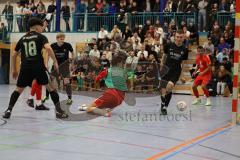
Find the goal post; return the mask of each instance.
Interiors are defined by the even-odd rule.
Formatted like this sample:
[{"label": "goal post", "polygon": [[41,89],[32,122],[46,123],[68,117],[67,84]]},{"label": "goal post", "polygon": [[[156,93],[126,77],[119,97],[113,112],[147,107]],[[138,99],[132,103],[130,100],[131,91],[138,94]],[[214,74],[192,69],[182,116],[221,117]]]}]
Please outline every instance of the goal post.
[{"label": "goal post", "polygon": [[235,30],[234,47],[234,68],[233,85],[233,89],[232,106],[232,123],[235,124],[240,123],[240,108],[238,104],[238,98],[239,88],[238,84],[239,74],[239,64],[240,46],[240,0],[236,0],[236,7],[235,24]]}]

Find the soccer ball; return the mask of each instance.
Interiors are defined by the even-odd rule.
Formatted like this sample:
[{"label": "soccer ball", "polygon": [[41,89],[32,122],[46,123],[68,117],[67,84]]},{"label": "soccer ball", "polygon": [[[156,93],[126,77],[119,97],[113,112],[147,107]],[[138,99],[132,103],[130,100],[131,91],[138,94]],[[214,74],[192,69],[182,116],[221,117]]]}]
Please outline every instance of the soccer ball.
[{"label": "soccer ball", "polygon": [[180,101],[177,103],[177,107],[179,111],[185,111],[187,107],[187,106],[186,102],[182,101]]}]

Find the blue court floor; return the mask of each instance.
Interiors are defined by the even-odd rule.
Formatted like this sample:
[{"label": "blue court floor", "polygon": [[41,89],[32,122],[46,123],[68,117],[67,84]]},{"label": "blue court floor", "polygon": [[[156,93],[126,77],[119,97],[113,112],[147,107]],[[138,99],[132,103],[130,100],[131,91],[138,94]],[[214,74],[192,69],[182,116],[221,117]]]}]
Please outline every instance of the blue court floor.
[{"label": "blue court floor", "polygon": [[[0,119],[0,160],[86,160],[155,160],[225,160],[236,160],[240,159],[240,127],[228,125],[231,121],[231,98],[217,97],[212,98],[212,107],[205,107],[204,105],[196,106],[190,106],[194,97],[186,95],[174,95],[168,110],[169,115],[165,117],[159,115],[160,101],[159,96],[136,97],[136,106],[129,106],[124,103],[113,111],[113,115],[109,118],[103,117],[96,117],[92,119],[77,121],[72,121],[56,120],[53,105],[50,100],[45,104],[51,108],[50,111],[37,111],[27,106],[26,101],[28,97],[29,89],[26,89],[19,99],[13,111],[11,119],[6,121]],[[15,86],[0,85],[0,112],[3,113],[7,106],[10,95]],[[84,96],[73,95],[74,104],[70,108],[71,112],[77,112],[77,104],[88,103],[95,98]],[[187,110],[183,112],[177,111],[176,104],[179,100],[184,100],[188,105]],[[60,94],[60,100],[66,99],[66,94]]]}]

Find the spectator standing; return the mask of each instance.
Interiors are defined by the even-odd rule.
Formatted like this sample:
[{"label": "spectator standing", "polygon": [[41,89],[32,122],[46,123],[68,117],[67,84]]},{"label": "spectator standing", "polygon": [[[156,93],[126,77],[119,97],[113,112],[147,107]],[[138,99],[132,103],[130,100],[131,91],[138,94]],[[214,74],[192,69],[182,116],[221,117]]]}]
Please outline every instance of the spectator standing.
[{"label": "spectator standing", "polygon": [[198,17],[198,30],[201,31],[205,32],[206,26],[206,9],[208,5],[208,1],[206,0],[200,0],[198,4],[198,10],[199,8]]},{"label": "spectator standing", "polygon": [[84,20],[85,12],[87,11],[87,7],[84,0],[82,0],[80,4],[77,4],[77,6],[75,12],[76,26],[75,31],[83,30],[84,28]]},{"label": "spectator standing", "polygon": [[28,4],[25,4],[23,10],[23,30],[24,32],[29,31],[28,22],[29,18],[30,18],[32,13]]},{"label": "spectator standing", "polygon": [[112,15],[113,15],[117,13],[117,7],[115,2],[113,0],[110,6],[109,5],[109,9],[108,13]]},{"label": "spectator standing", "polygon": [[17,4],[15,12],[17,23],[19,32],[23,32],[22,20],[23,12],[23,8],[18,1]]},{"label": "spectator standing", "polygon": [[46,10],[45,6],[41,0],[38,4],[37,8],[37,12],[38,16],[40,19],[44,19],[46,15]]},{"label": "spectator standing", "polygon": [[65,0],[65,2],[61,9],[62,15],[66,25],[66,31],[69,32],[70,30],[69,20],[70,18],[70,8],[67,2],[67,0]]},{"label": "spectator standing", "polygon": [[160,12],[160,0],[156,0],[153,8],[152,12]]},{"label": "spectator standing", "polygon": [[7,30],[10,32],[12,32],[13,26],[13,7],[10,3],[10,1],[7,1],[7,2],[2,12],[3,15],[5,15],[5,19],[7,20],[8,28]]},{"label": "spectator standing", "polygon": [[56,12],[56,7],[54,3],[54,0],[51,0],[51,3],[48,7],[47,12],[46,19],[48,23],[47,29],[48,27],[48,32],[49,32],[53,29],[51,29],[53,21],[52,21],[54,16],[55,10]]}]

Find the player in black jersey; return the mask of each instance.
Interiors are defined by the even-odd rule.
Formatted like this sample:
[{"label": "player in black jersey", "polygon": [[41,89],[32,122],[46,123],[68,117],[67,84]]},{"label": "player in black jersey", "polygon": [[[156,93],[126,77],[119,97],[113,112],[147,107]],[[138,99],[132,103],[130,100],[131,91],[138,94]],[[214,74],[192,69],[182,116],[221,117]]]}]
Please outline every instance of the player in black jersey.
[{"label": "player in black jersey", "polygon": [[[70,77],[70,71],[72,67],[72,61],[74,53],[73,52],[73,48],[71,44],[63,41],[65,41],[65,34],[63,33],[58,33],[56,37],[57,42],[51,44],[51,46],[53,50],[59,65],[60,77],[63,78],[63,82],[68,96],[67,104],[70,105],[72,104],[72,91]],[[46,96],[43,101],[44,103],[47,98],[48,100],[48,92],[46,92]]]},{"label": "player in black jersey", "polygon": [[167,108],[170,102],[172,95],[172,90],[174,87],[177,81],[178,81],[182,71],[182,61],[188,59],[188,50],[183,44],[184,39],[184,35],[183,31],[179,30],[178,30],[175,35],[175,41],[174,43],[170,43],[164,46],[164,53],[161,62],[161,69],[163,65],[164,66],[168,67],[169,70],[167,74],[160,78],[163,80],[168,82],[165,84],[161,84],[161,99],[162,101],[161,106],[161,110],[162,114],[166,115],[167,113]]},{"label": "player in black jersey", "polygon": [[[39,85],[45,85],[49,91],[52,100],[55,106],[56,110],[56,118],[66,118],[69,116],[60,108],[59,96],[55,89],[51,85],[49,80],[49,76],[45,66],[42,54],[42,49],[45,48],[48,54],[53,60],[55,69],[58,70],[58,64],[53,51],[49,43],[47,38],[41,34],[43,30],[43,24],[42,20],[35,18],[31,18],[29,21],[30,32],[26,33],[18,42],[15,48],[12,59],[13,77],[15,80],[18,77],[16,90],[11,94],[9,105],[2,118],[10,118],[12,110],[21,93],[23,92],[25,87],[32,85],[33,79],[37,81]],[[21,53],[21,64],[19,76],[16,70],[16,57]]]}]

